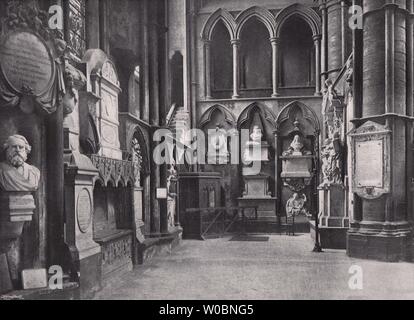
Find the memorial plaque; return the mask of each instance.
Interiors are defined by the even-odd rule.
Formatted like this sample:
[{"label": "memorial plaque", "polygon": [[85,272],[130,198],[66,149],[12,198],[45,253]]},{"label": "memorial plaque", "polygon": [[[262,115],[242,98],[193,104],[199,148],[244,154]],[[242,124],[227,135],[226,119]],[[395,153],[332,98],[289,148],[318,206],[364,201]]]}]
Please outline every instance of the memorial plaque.
[{"label": "memorial plaque", "polygon": [[385,194],[390,193],[391,187],[391,170],[390,155],[391,135],[392,131],[386,126],[372,121],[368,121],[351,132],[350,136],[352,140],[352,191],[360,197],[364,199],[377,199]]},{"label": "memorial plaque", "polygon": [[89,191],[87,189],[83,189],[79,194],[78,196],[77,207],[77,213],[78,225],[81,232],[86,233],[91,223],[92,215],[92,203]]},{"label": "memorial plaque", "polygon": [[356,182],[358,187],[368,187],[383,188],[383,178],[384,174],[383,159],[383,140],[376,140],[370,141],[358,142],[356,146],[355,154],[356,158]]},{"label": "memorial plaque", "polygon": [[5,79],[16,92],[23,93],[28,90],[32,91],[31,93],[37,96],[47,91],[51,86],[54,76],[54,61],[45,43],[39,37],[32,33],[28,32],[16,32],[7,36],[0,47],[0,66]]}]

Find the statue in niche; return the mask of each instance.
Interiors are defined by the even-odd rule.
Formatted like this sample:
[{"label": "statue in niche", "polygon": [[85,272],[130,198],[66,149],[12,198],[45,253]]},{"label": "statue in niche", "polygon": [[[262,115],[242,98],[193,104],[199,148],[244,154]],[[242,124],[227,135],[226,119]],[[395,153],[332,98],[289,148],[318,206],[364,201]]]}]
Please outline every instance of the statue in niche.
[{"label": "statue in niche", "polygon": [[249,163],[252,161],[268,161],[267,147],[263,148],[262,144],[263,144],[262,140],[263,136],[262,130],[259,126],[255,125],[250,136],[250,140],[246,142],[243,158],[244,158],[244,162]]},{"label": "statue in niche", "polygon": [[229,152],[228,153],[227,140],[227,133],[225,129],[224,130],[221,124],[217,124],[214,133],[211,134],[210,141],[210,147],[211,153],[213,153],[218,156],[228,156]]},{"label": "statue in niche", "polygon": [[167,186],[168,193],[167,214],[168,224],[169,228],[174,228],[175,226],[175,215],[176,205],[175,200],[177,196],[177,172],[176,167],[174,161],[170,166],[169,171],[168,169]]},{"label": "statue in niche", "polygon": [[0,163],[0,189],[9,192],[33,192],[38,190],[40,178],[40,172],[37,168],[26,163],[26,162],[31,151],[31,147],[25,137],[18,135],[13,135],[8,138],[4,144],[3,148],[6,158],[5,162]]},{"label": "statue in niche", "polygon": [[325,82],[327,88],[323,95],[322,110],[323,114],[325,114],[328,112],[332,105],[335,98],[337,98],[337,94],[334,88],[333,87],[334,85],[331,79],[327,79]]},{"label": "statue in niche", "polygon": [[303,144],[299,135],[295,135],[295,136],[288,150],[284,152],[283,151],[283,156],[298,156],[309,155],[312,154],[308,151],[304,150],[305,148]]},{"label": "statue in niche", "polygon": [[308,213],[305,207],[305,205],[307,201],[306,195],[304,194],[303,193],[300,197],[298,193],[294,193],[291,198],[287,201],[286,208],[286,213],[288,217],[294,217],[298,216],[302,214],[306,216]]}]

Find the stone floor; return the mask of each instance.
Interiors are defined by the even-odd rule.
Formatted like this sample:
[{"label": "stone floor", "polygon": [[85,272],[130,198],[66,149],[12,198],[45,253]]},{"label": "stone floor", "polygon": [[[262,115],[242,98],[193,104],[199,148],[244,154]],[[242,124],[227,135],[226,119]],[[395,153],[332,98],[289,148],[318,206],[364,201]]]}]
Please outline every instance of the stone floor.
[{"label": "stone floor", "polygon": [[[353,259],[347,257],[344,251],[327,250],[323,253],[312,253],[312,245],[309,234],[294,237],[275,235],[271,235],[268,242],[244,242],[232,241],[228,238],[204,241],[185,241],[170,255],[153,259],[144,266],[137,267],[133,272],[124,275],[107,284],[101,292],[97,295],[96,299],[161,300],[234,300],[319,299],[414,299],[414,264],[403,263],[393,264]],[[351,290],[348,285],[351,275],[349,271],[354,264],[363,268],[363,290]]]}]

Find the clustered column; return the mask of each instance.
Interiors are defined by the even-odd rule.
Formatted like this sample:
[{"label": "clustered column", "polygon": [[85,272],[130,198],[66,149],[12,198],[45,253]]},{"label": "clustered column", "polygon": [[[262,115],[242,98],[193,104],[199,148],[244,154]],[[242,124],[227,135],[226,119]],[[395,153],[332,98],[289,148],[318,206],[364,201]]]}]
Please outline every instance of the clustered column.
[{"label": "clustered column", "polygon": [[383,0],[364,0],[364,26],[363,37],[364,49],[362,77],[363,81],[362,123],[370,120],[385,126],[391,131],[390,147],[386,154],[389,158],[390,166],[390,192],[377,199],[360,198],[361,205],[356,208],[357,216],[361,221],[354,221],[353,229],[349,232],[348,249],[349,255],[354,257],[369,256],[376,259],[391,261],[397,261],[405,258],[407,253],[407,237],[410,232],[409,221],[407,190],[407,183],[410,179],[408,167],[413,164],[407,163],[407,153],[411,138],[407,134],[412,124],[407,108],[407,94],[412,95],[412,86],[406,84],[411,77],[411,67],[407,68],[407,64],[412,64],[412,61],[407,61],[407,56],[411,58],[413,48],[406,43],[406,26],[411,20],[410,11],[403,4],[399,5]]}]

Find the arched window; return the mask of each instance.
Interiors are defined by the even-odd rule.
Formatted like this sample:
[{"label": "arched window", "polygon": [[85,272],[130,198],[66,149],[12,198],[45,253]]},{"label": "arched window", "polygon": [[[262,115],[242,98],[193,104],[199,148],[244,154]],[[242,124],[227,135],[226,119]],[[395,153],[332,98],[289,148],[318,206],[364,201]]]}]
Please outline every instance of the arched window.
[{"label": "arched window", "polygon": [[244,97],[269,97],[272,93],[272,52],[269,32],[265,25],[256,18],[253,18],[248,20],[243,27],[241,34],[240,67],[241,65],[240,82],[240,89]]},{"label": "arched window", "polygon": [[226,27],[222,21],[219,21],[214,28],[211,39],[211,79],[212,97],[222,99],[231,98],[233,86],[233,65],[232,48],[230,39],[230,35]]},{"label": "arched window", "polygon": [[313,94],[314,91],[308,89],[315,87],[315,56],[313,36],[311,28],[309,26],[302,18],[293,16],[293,17],[286,21],[281,30],[281,47],[282,51],[281,68],[280,87],[285,89],[300,90],[296,93],[309,94],[307,93]]}]

